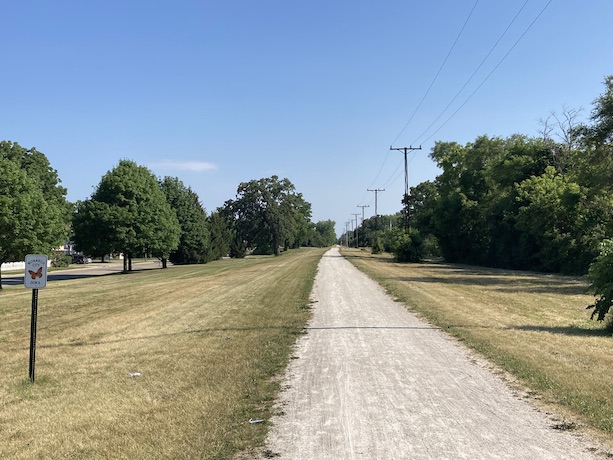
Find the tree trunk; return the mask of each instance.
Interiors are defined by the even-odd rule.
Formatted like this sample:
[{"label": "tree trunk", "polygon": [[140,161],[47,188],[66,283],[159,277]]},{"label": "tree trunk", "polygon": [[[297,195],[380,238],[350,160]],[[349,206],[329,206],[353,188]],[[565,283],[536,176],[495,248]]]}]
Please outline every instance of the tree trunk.
[{"label": "tree trunk", "polygon": [[162,263],[162,269],[166,269],[167,267],[167,259],[165,258],[163,258],[161,259]]},{"label": "tree trunk", "polygon": [[128,253],[128,271],[131,272],[132,270],[132,258],[131,253]]},{"label": "tree trunk", "polygon": [[127,273],[128,269],[127,268],[127,253],[124,252],[123,255],[123,272],[126,273]]}]

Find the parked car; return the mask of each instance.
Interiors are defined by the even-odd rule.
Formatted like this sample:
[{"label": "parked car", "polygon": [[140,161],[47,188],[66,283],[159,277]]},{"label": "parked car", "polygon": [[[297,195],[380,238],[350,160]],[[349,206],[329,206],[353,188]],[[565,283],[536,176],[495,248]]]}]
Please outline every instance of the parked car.
[{"label": "parked car", "polygon": [[91,258],[83,255],[77,254],[73,254],[72,257],[72,263],[75,264],[87,264],[92,262]]}]

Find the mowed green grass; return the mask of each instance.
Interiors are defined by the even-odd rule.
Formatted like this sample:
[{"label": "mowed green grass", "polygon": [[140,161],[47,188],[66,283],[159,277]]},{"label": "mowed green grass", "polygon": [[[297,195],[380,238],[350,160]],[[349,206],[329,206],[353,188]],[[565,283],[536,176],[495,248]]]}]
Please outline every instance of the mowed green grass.
[{"label": "mowed green grass", "polygon": [[589,319],[591,312],[585,309],[595,298],[587,293],[588,282],[583,278],[483,268],[440,263],[406,264],[395,263],[389,255],[372,255],[366,250],[343,249],[343,255],[409,308],[458,338],[516,378],[522,395],[534,397],[549,407],[553,406],[561,418],[560,428],[581,427],[597,435],[608,443],[613,440],[613,338],[603,324]]},{"label": "mowed green grass", "polygon": [[[28,379],[29,339],[31,292],[22,286],[6,287],[0,294],[0,459],[229,459],[242,450],[253,448],[263,441],[279,385],[274,377],[282,373],[291,355],[292,347],[309,317],[309,295],[322,249],[293,250],[280,256],[218,261],[200,266],[180,266],[78,280],[51,282],[39,294],[36,382],[32,385]],[[250,419],[265,421],[251,425]]]}]

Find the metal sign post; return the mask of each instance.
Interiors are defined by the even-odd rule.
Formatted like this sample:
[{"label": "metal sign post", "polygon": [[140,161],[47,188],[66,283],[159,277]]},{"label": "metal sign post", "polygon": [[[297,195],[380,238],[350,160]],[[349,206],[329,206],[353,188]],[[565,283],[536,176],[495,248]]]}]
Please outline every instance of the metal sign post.
[{"label": "metal sign post", "polygon": [[29,371],[29,377],[32,383],[35,379],[35,364],[36,344],[37,318],[38,296],[38,289],[33,289],[32,292],[31,334],[30,337],[30,348]]},{"label": "metal sign post", "polygon": [[37,318],[38,300],[38,289],[46,287],[47,275],[47,261],[48,259],[46,255],[26,255],[25,264],[24,287],[32,289],[32,302],[31,325],[30,346],[29,377],[32,383],[35,379],[35,365],[36,343]]}]

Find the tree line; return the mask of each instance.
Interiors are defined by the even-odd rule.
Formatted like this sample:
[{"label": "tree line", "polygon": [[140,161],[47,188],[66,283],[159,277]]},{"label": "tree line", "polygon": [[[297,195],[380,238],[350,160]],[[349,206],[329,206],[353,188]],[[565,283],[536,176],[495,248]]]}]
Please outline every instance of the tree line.
[{"label": "tree line", "polygon": [[311,207],[288,179],[280,179],[276,176],[240,184],[235,199],[229,200],[214,212],[207,214],[197,194],[176,177],[157,178],[149,169],[130,160],[120,160],[117,166],[105,174],[89,198],[70,204],[66,199],[66,190],[45,155],[34,148],[28,149],[9,141],[1,141],[0,146],[0,263],[23,260],[27,253],[41,253],[50,255],[67,241],[72,240],[78,250],[93,257],[124,254],[124,271],[132,270],[132,257],[145,255],[160,258],[165,269],[168,261],[177,264],[205,263],[225,256],[242,257],[249,253],[278,255],[281,251],[305,245],[326,247],[335,244],[334,221],[311,222]]},{"label": "tree line", "polygon": [[577,123],[579,111],[565,108],[561,114],[552,113],[550,117],[541,121],[540,135],[532,137],[518,134],[506,138],[482,136],[464,145],[454,142],[436,142],[429,155],[442,171],[433,181],[428,181],[411,188],[408,196],[403,197],[401,210],[393,216],[378,216],[364,221],[356,231],[345,236],[349,244],[372,246],[374,250],[388,250],[395,253],[398,260],[417,261],[428,255],[441,256],[449,262],[495,267],[582,275],[588,273],[593,292],[602,297],[592,306],[598,319],[603,319],[613,303],[613,193],[613,75],[604,80],[605,91],[595,99],[588,123]]}]

